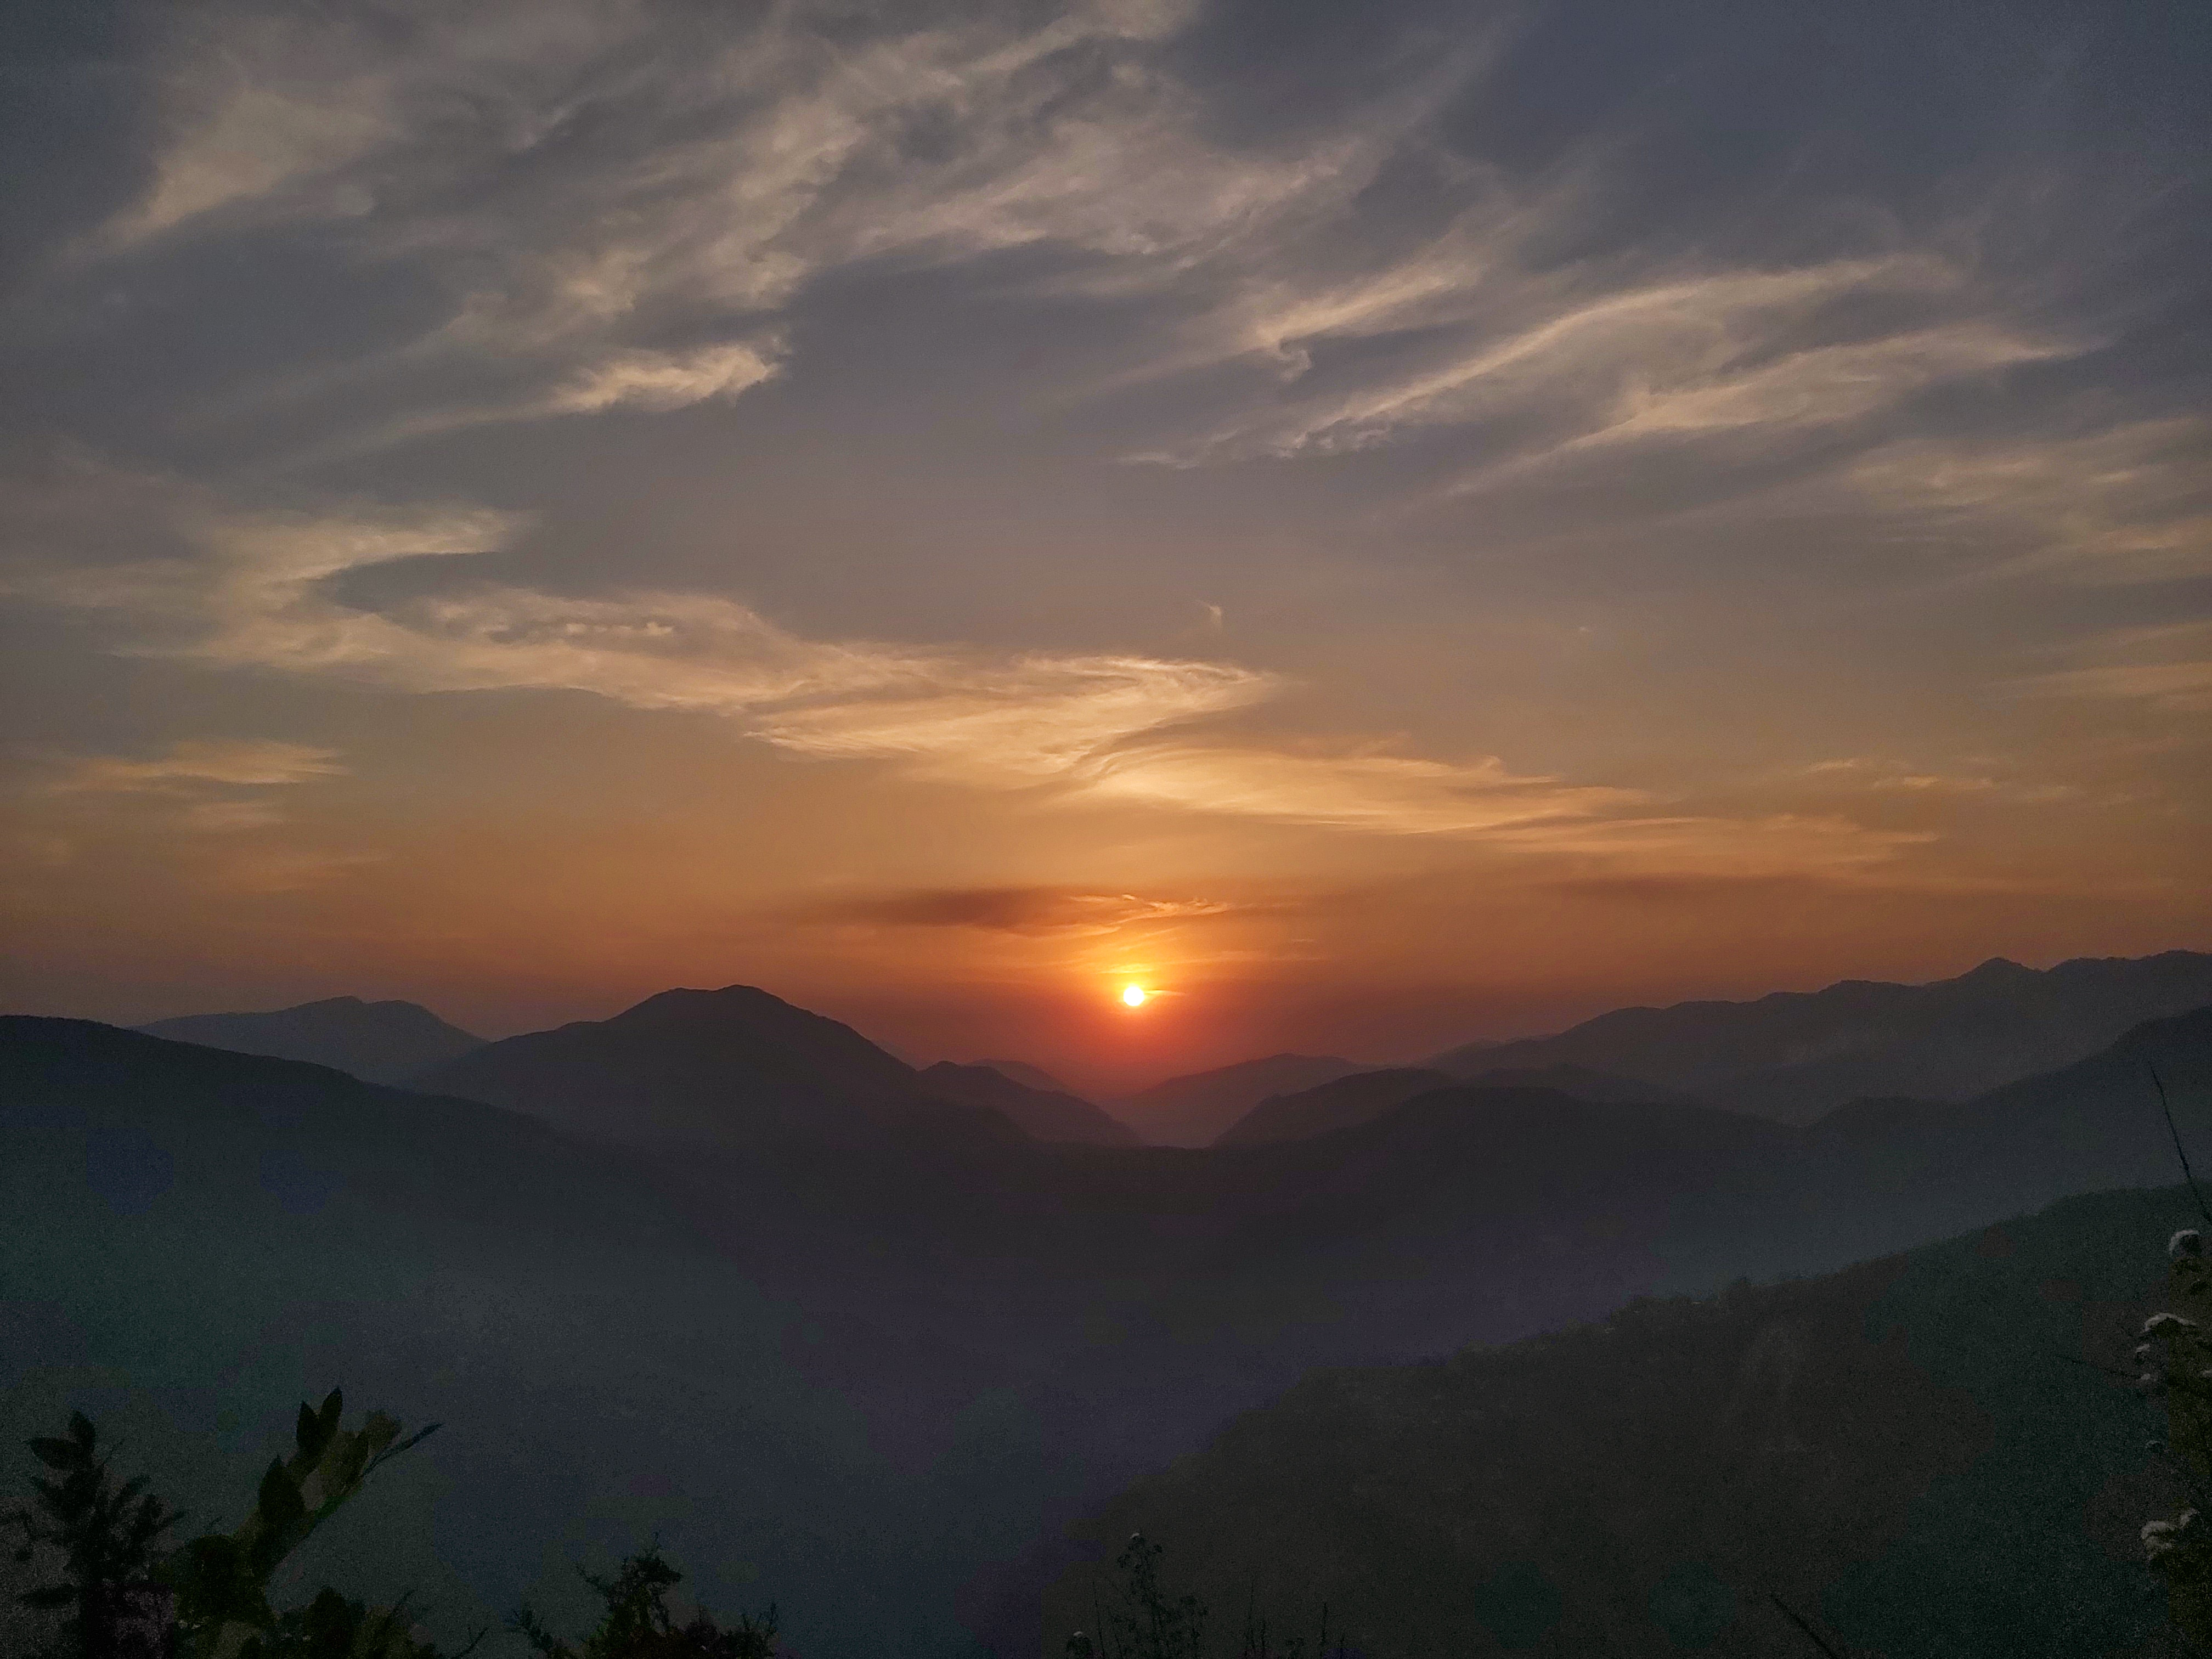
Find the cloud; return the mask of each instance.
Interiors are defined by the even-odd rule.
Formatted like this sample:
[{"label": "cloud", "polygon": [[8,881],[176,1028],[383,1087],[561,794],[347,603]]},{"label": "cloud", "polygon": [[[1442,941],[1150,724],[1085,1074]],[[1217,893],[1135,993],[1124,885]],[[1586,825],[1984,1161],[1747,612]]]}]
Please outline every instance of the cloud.
[{"label": "cloud", "polygon": [[[167,37],[169,127],[148,196],[108,224],[94,246],[113,253],[208,222],[345,221],[355,252],[428,273],[452,296],[447,317],[395,361],[419,368],[428,354],[545,366],[554,390],[527,405],[539,413],[680,407],[744,389],[774,371],[758,346],[672,353],[654,332],[781,308],[823,270],[887,256],[941,261],[1040,244],[1170,270],[1364,184],[1386,144],[1355,130],[1280,152],[1227,145],[1208,136],[1208,112],[1160,57],[1195,8],[1158,0],[1082,0],[1036,18],[983,6],[918,26],[808,3],[698,15],[679,27],[639,8],[495,3],[303,24],[216,8]],[[384,424],[387,436],[439,429],[435,413]],[[522,404],[472,404],[473,419],[512,418]]]},{"label": "cloud", "polygon": [[1098,893],[1060,886],[938,889],[826,898],[795,905],[781,913],[793,920],[872,927],[976,929],[1024,935],[1108,935],[1130,927],[1225,915],[1252,908],[1220,900],[1147,897],[1132,894]]},{"label": "cloud", "polygon": [[1153,730],[1249,706],[1273,694],[1275,677],[1229,665],[1127,657],[1048,657],[1028,655],[988,669],[946,666],[927,695],[817,704],[763,715],[757,734],[786,750],[821,757],[896,760],[919,775],[967,781],[1047,781],[1079,772],[1124,743]]},{"label": "cloud", "polygon": [[1896,441],[1872,450],[1852,463],[1843,481],[1862,501],[1897,519],[1917,520],[1929,532],[1980,545],[1990,574],[2034,574],[2094,584],[2188,580],[2212,572],[2212,421],[2193,416],[2129,421],[2083,431],[1965,439],[1917,439]]},{"label": "cloud", "polygon": [[328,677],[403,691],[575,690],[636,708],[723,714],[764,741],[810,757],[896,761],[913,774],[997,787],[1025,787],[1060,778],[1099,751],[1181,722],[1246,707],[1274,693],[1277,678],[1238,665],[1126,655],[985,655],[951,648],[803,640],[738,602],[709,595],[652,593],[584,599],[487,583],[371,608],[339,599],[333,579],[374,566],[487,551],[507,544],[528,522],[520,516],[473,509],[358,510],[340,515],[215,514],[193,506],[181,520],[192,555],[85,570],[50,569],[17,579],[18,592],[131,618],[139,635],[126,649],[214,665]]},{"label": "cloud", "polygon": [[1638,873],[1734,879],[1796,876],[1857,878],[1891,863],[1905,851],[1941,839],[1934,831],[1875,830],[1839,816],[1778,813],[1742,818],[1711,816],[1650,817],[1589,822],[1572,826],[1540,825],[1509,829],[1489,839],[1497,845],[1540,853],[1554,861],[1585,860],[1592,875]]},{"label": "cloud", "polygon": [[1510,826],[1618,811],[1644,799],[1637,792],[1510,775],[1496,757],[1463,764],[1383,755],[1316,755],[1224,745],[1139,745],[1109,755],[1085,769],[1079,799],[1178,807],[1386,834],[1416,835],[1483,835]]},{"label": "cloud", "polygon": [[781,338],[771,337],[758,342],[710,347],[687,354],[635,351],[618,353],[593,364],[548,394],[541,406],[547,414],[595,413],[622,405],[665,412],[714,398],[730,399],[773,377],[780,369]]},{"label": "cloud", "polygon": [[[1182,460],[1337,453],[1372,447],[1422,429],[1503,422],[1516,433],[1515,451],[1461,480],[1460,489],[1479,489],[1538,465],[1630,442],[1755,431],[1769,435],[1860,420],[1946,380],[2081,351],[2086,343],[2037,335],[1976,312],[1990,303],[1956,261],[1917,251],[1774,269],[1722,269],[1668,274],[1516,269],[1514,259],[1528,225],[1503,215],[1487,240],[1462,225],[1391,266],[1334,289],[1276,298],[1273,307],[1219,317],[1224,358],[1237,349],[1280,361],[1293,392],[1273,406],[1237,416],[1193,444],[1138,459]],[[1297,396],[1319,344],[1411,328],[1419,343],[1337,371],[1350,386]]]},{"label": "cloud", "polygon": [[2030,794],[2039,799],[2051,799],[2050,786],[2019,786],[1984,773],[1951,773],[1929,771],[1903,762],[1872,757],[1855,757],[1825,760],[1801,768],[1797,775],[1833,784],[1848,784],[1867,791],[1926,795],[1972,795],[1988,793]]},{"label": "cloud", "polygon": [[252,739],[216,739],[179,741],[163,755],[145,760],[100,756],[76,758],[49,787],[56,793],[171,793],[184,786],[270,787],[297,784],[345,773],[337,750],[280,741]]},{"label": "cloud", "polygon": [[2003,687],[2014,696],[2133,702],[2161,712],[2190,714],[2212,712],[2212,622],[2201,620],[2160,627],[2114,631],[2091,641],[2081,649],[2086,665],[2014,679]]},{"label": "cloud", "polygon": [[[1512,772],[1499,757],[1452,763],[1342,746],[1273,747],[1203,732],[1201,726],[1268,700],[1284,686],[1279,676],[1231,663],[1094,653],[994,655],[952,647],[803,639],[734,599],[700,594],[635,593],[586,598],[496,584],[447,586],[376,607],[341,598],[340,577],[412,559],[448,560],[506,546],[527,524],[521,517],[471,508],[362,509],[328,515],[221,514],[191,496],[179,519],[191,553],[85,571],[52,570],[17,581],[18,591],[126,617],[138,635],[125,648],[214,666],[325,677],[407,692],[571,690],[599,696],[633,708],[716,714],[753,738],[810,759],[885,762],[907,776],[988,788],[1036,790],[1070,804],[1194,811],[1366,834],[1466,837],[1588,856],[1699,855],[1832,862],[1888,855],[1905,841],[1808,820],[1654,817],[1642,792]],[[328,761],[305,751],[258,762],[268,775]]]},{"label": "cloud", "polygon": [[219,834],[267,828],[286,821],[287,815],[278,807],[262,800],[198,801],[185,808],[179,817],[185,827],[195,832]]}]

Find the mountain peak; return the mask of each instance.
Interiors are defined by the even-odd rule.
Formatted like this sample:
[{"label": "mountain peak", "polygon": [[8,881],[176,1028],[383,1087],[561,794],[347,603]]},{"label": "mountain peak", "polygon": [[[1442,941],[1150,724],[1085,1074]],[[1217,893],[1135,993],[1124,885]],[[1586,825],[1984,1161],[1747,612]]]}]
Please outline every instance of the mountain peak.
[{"label": "mountain peak", "polygon": [[715,988],[676,988],[657,993],[611,1017],[605,1024],[684,1024],[692,1022],[783,1017],[827,1022],[826,1017],[813,1013],[756,986],[735,984]]},{"label": "mountain peak", "polygon": [[2037,970],[2001,956],[1989,958],[1959,977],[1961,981],[1974,982],[2007,981],[2040,977]]}]

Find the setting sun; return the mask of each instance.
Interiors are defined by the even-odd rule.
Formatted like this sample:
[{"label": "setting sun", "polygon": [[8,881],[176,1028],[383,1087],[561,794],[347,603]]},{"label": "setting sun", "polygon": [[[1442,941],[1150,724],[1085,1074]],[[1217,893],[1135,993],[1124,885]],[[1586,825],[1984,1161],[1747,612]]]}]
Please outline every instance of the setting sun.
[{"label": "setting sun", "polygon": [[1146,1000],[1147,993],[1142,986],[1132,984],[1126,987],[1121,993],[1121,999],[1126,1005],[1133,1008],[1141,1006]]}]

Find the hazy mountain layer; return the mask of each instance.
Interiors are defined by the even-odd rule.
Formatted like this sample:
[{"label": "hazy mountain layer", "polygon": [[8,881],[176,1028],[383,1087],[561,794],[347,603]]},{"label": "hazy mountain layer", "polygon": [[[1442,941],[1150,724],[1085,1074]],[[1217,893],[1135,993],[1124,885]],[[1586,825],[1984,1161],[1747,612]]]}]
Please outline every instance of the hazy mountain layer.
[{"label": "hazy mountain layer", "polygon": [[1846,981],[1813,993],[1777,993],[1747,1003],[1702,1002],[1613,1011],[1556,1036],[1450,1050],[1428,1064],[1458,1075],[1565,1062],[1643,1081],[1717,1105],[1801,1124],[1858,1097],[1898,1096],[1959,1100],[2100,1050],[2136,1024],[2212,1003],[2212,955],[2178,951],[2143,958],[2075,959],[2040,972],[1997,957],[1957,978],[1919,986]]},{"label": "hazy mountain layer", "polygon": [[1044,1142],[1133,1146],[1142,1143],[1135,1131],[1089,1102],[1060,1091],[1046,1091],[1027,1085],[989,1065],[959,1066],[947,1060],[925,1068],[919,1074],[921,1085],[945,1099],[998,1112],[1033,1139]]},{"label": "hazy mountain layer", "polygon": [[137,1029],[154,1036],[248,1054],[301,1060],[332,1066],[368,1082],[395,1083],[482,1046],[484,1040],[449,1024],[417,1004],[398,1000],[371,1002],[345,995],[265,1012],[193,1015],[158,1021]]},{"label": "hazy mountain layer", "polygon": [[[605,1021],[581,1022],[494,1042],[420,1075],[417,1085],[532,1114],[580,1138],[647,1144],[734,1145],[797,1137],[848,1141],[880,1136],[902,1124],[937,1124],[946,1133],[956,1117],[975,1125],[980,1109],[951,1103],[915,1070],[840,1023],[799,1008],[755,988],[733,986],[714,991],[682,989],[661,993]],[[1006,1123],[997,1112],[984,1112],[990,1122]]]},{"label": "hazy mountain layer", "polygon": [[1262,1100],[1272,1096],[1305,1090],[1370,1067],[1334,1057],[1280,1054],[1208,1071],[1168,1079],[1115,1103],[1116,1115],[1136,1128],[1147,1141],[1155,1145],[1193,1147],[1208,1145]]},{"label": "hazy mountain layer", "polygon": [[[1236,1121],[1211,1144],[1225,1147],[1323,1133],[1365,1122],[1430,1090],[1455,1087],[1461,1080],[1432,1068],[1384,1068],[1353,1073],[1310,1089],[1267,1097]],[[1593,1102],[1662,1104],[1690,1103],[1669,1091],[1565,1063],[1537,1068],[1507,1068],[1482,1072],[1466,1080],[1482,1088],[1542,1088]]]},{"label": "hazy mountain layer", "polygon": [[1074,1091],[1055,1076],[1042,1068],[1022,1061],[1000,1059],[982,1059],[966,1063],[972,1066],[989,1067],[1027,1087],[1049,1093],[1076,1094]]},{"label": "hazy mountain layer", "polygon": [[1231,1125],[1211,1145],[1223,1147],[1257,1145],[1264,1142],[1302,1138],[1364,1123],[1425,1092],[1458,1086],[1460,1080],[1447,1073],[1427,1068],[1382,1068],[1352,1073],[1311,1088],[1267,1097]]},{"label": "hazy mountain layer", "polygon": [[[1295,1141],[1206,1150],[1042,1146],[964,1117],[908,1117],[848,1142],[748,1137],[669,1152],[568,1142],[527,1116],[367,1086],[325,1069],[158,1041],[77,1021],[0,1020],[0,1127],[8,1135],[0,1260],[11,1323],[0,1360],[0,1453],[54,1425],[67,1401],[119,1413],[135,1448],[187,1429],[204,1435],[175,1502],[227,1502],[293,1402],[331,1381],[411,1420],[445,1419],[416,1487],[394,1487],[422,1549],[383,1561],[379,1591],[425,1586],[450,1633],[505,1610],[520,1587],[559,1610],[568,1553],[603,1565],[657,1530],[717,1605],[779,1599],[796,1642],[833,1651],[959,1655],[976,1631],[1006,1653],[1031,1650],[1040,1589],[1069,1559],[1060,1528],[1320,1366],[1401,1361],[1600,1316],[1638,1293],[1709,1289],[1737,1276],[1822,1271],[2098,1187],[2163,1181],[2171,1158],[2143,1063],[2160,1066],[2191,1144],[2212,1144],[2212,1012],[2145,1027],[2105,1055],[1966,1105],[1848,1113],[1808,1131],[1705,1108],[1581,1102],[1552,1091],[1464,1088],[1431,1092],[1361,1126]],[[775,1030],[848,1054],[835,1035],[768,1008],[749,1039],[769,1051]],[[220,1408],[270,1413],[219,1431]]]},{"label": "hazy mountain layer", "polygon": [[[1171,1595],[1192,1589],[1232,1626],[1249,1601],[1297,1616],[1309,1639],[1322,1605],[1354,1650],[1376,1656],[1553,1652],[1662,1659],[1689,1650],[1745,1658],[1814,1650],[1773,1603],[1777,1595],[1850,1651],[1915,1659],[2075,1659],[2087,1654],[2166,1654],[2163,1596],[2144,1564],[2138,1528],[2184,1501],[2177,1484],[2144,1451],[2158,1419],[2130,1388],[2068,1357],[2124,1369],[2131,1333],[2163,1290],[2167,1231],[2197,1218],[2185,1188],[2070,1199],[2041,1214],[1810,1281],[1735,1289],[1711,1300],[1642,1301],[1600,1323],[1412,1366],[1322,1372],[1104,1508],[1079,1529],[1106,1559],[1133,1530],[1163,1544]],[[1096,1567],[1067,1573],[1048,1597],[1048,1633],[1093,1622]]]}]

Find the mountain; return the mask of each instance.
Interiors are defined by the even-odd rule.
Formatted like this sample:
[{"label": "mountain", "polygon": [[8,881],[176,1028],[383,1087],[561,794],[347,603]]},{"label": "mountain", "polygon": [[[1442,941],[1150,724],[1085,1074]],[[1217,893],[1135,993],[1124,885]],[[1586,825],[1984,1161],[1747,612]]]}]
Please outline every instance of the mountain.
[{"label": "mountain", "polygon": [[1364,1123],[1428,1091],[1458,1087],[1459,1080],[1444,1073],[1424,1068],[1385,1068],[1352,1073],[1306,1090],[1267,1097],[1221,1133],[1211,1145],[1227,1147],[1302,1138]]},{"label": "mountain", "polygon": [[639,1143],[730,1144],[756,1138],[848,1141],[929,1126],[949,1134],[988,1133],[990,1124],[1014,1133],[998,1114],[948,1102],[913,1069],[839,1022],[807,1012],[753,987],[731,986],[717,990],[677,989],[659,994],[606,1021],[582,1022],[492,1042],[418,1075],[416,1086],[532,1114],[580,1138]]},{"label": "mountain", "polygon": [[327,1065],[368,1082],[393,1083],[480,1047],[484,1040],[447,1023],[417,1004],[398,1000],[370,1002],[344,995],[265,1012],[191,1015],[161,1020],[137,1028],[148,1035],[242,1053]]},{"label": "mountain", "polygon": [[2139,1023],[2212,1003],[2212,954],[2176,951],[2143,958],[2080,958],[2040,971],[1996,957],[1956,978],[1918,986],[1849,980],[1814,993],[1778,993],[1746,1003],[1708,1001],[1613,1011],[1554,1036],[1463,1048],[1435,1057],[1429,1066],[1462,1077],[1503,1069],[1571,1064],[1628,1078],[1736,1110],[1802,1124],[1856,1098],[1905,1096],[1957,1101],[2096,1052]]},{"label": "mountain", "polygon": [[1192,1147],[1207,1145],[1264,1098],[1316,1086],[1368,1067],[1334,1057],[1279,1054],[1206,1072],[1172,1077],[1116,1103],[1116,1114],[1152,1144]]},{"label": "mountain", "polygon": [[[1308,1090],[1267,1097],[1236,1121],[1211,1144],[1225,1147],[1323,1133],[1365,1122],[1430,1090],[1458,1086],[1460,1079],[1431,1068],[1384,1068],[1354,1073]],[[1505,1068],[1479,1073],[1466,1081],[1478,1088],[1541,1088],[1586,1101],[1611,1103],[1691,1104],[1668,1090],[1563,1063],[1542,1067]]]},{"label": "mountain", "polygon": [[988,1067],[1026,1087],[1048,1093],[1075,1094],[1066,1084],[1042,1068],[1018,1060],[984,1059],[968,1062],[969,1066]]},{"label": "mountain", "polygon": [[1094,1622],[1109,1559],[1133,1531],[1163,1547],[1161,1583],[1169,1601],[1192,1591],[1231,1622],[1254,1603],[1309,1634],[1322,1605],[1349,1651],[1395,1656],[1527,1650],[1662,1659],[1692,1650],[1725,1657],[1814,1651],[1775,1599],[1820,1630],[1829,1650],[1908,1659],[2054,1659],[2166,1653],[2164,1597],[2146,1566],[2138,1528],[2188,1501],[2180,1482],[2144,1453],[2157,1416],[2124,1382],[2130,1334],[2160,1304],[2169,1231],[2199,1222],[2186,1188],[2076,1197],[2036,1214],[1812,1280],[1732,1288],[1707,1299],[1638,1300],[1601,1322],[1408,1365],[1321,1371],[1086,1518],[1077,1534],[1094,1559],[1064,1573],[1046,1597],[1045,1650]]},{"label": "mountain", "polygon": [[1467,1080],[1481,1086],[1551,1088],[1582,1099],[1619,1103],[1688,1103],[1688,1097],[1666,1088],[1565,1062],[1540,1066],[1486,1066],[1463,1073]]},{"label": "mountain", "polygon": [[919,1074],[921,1083],[940,1097],[999,1113],[1034,1139],[1044,1142],[1135,1146],[1143,1143],[1136,1132],[1093,1104],[1066,1092],[1029,1086],[990,1065],[960,1066],[946,1060],[925,1068]]},{"label": "mountain", "polygon": [[[0,1285],[39,1286],[35,1299],[0,1303],[0,1481],[21,1485],[24,1437],[49,1431],[81,1398],[137,1450],[186,1439],[196,1450],[155,1485],[180,1506],[221,1508],[264,1464],[284,1407],[340,1379],[350,1400],[449,1426],[375,1500],[372,1544],[343,1540],[349,1589],[389,1598],[415,1585],[455,1639],[517,1601],[574,1589],[545,1516],[607,1516],[617,1537],[662,1535],[711,1606],[783,1604],[794,1648],[945,1658],[1038,1650],[1042,1591],[1070,1563],[1062,1528],[1322,1369],[1397,1364],[1602,1318],[1638,1295],[1711,1292],[1738,1277],[1817,1273],[1999,1220],[2074,1192],[2169,1181],[2172,1154],[2145,1066],[2164,1079],[2185,1145],[2212,1147],[2212,1012],[2145,1024],[2099,1056],[1963,1104],[1874,1103],[1804,1129],[1705,1107],[1584,1102],[1551,1090],[1460,1087],[1427,1092],[1361,1125],[1292,1140],[1201,1149],[1043,1145],[930,1119],[833,1143],[757,1132],[659,1146],[573,1139],[517,1111],[369,1086],[325,1068],[180,1044],[75,1021],[0,1020]],[[842,1054],[879,1080],[903,1076],[844,1029],[761,997],[697,993],[669,1048],[757,1018],[780,1054]],[[1316,1512],[1387,1515],[1365,1486],[1310,1491]],[[1258,1534],[1304,1522],[1287,1510],[1246,1521]],[[1954,1310],[1963,1329],[1985,1316],[1970,1297]]]}]

